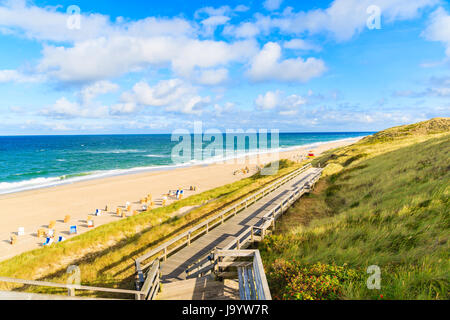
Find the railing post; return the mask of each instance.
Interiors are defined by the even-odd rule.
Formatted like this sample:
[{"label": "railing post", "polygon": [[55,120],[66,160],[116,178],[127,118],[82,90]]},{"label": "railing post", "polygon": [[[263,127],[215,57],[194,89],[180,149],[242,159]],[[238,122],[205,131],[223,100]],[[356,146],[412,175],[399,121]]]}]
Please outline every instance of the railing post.
[{"label": "railing post", "polygon": [[73,297],[76,295],[75,292],[75,288],[71,287],[68,287],[68,296]]},{"label": "railing post", "polygon": [[221,224],[225,223],[224,222],[224,216],[222,213],[221,220]]},{"label": "railing post", "polygon": [[234,210],[234,216],[238,215],[237,214],[237,207],[235,207]]},{"label": "railing post", "polygon": [[166,261],[167,259],[167,247],[165,247],[164,250],[164,255],[163,260]]},{"label": "railing post", "polygon": [[236,250],[240,250],[240,241],[241,240],[237,239],[236,244]]},{"label": "railing post", "polygon": [[209,221],[206,225],[206,234],[210,233],[209,232]]},{"label": "railing post", "polygon": [[254,228],[252,225],[251,230],[251,240],[253,244],[254,241]]},{"label": "railing post", "polygon": [[189,247],[191,244],[191,232],[189,232],[188,235],[188,240],[187,238],[188,244]]}]

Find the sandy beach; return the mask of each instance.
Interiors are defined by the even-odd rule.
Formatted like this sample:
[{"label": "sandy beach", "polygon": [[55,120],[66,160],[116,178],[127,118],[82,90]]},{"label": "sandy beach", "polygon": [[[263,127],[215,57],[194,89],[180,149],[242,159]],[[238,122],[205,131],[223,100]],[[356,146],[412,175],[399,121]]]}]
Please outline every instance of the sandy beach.
[{"label": "sandy beach", "polygon": [[[70,238],[69,229],[71,225],[76,225],[78,229],[78,234],[89,231],[86,224],[87,217],[93,214],[97,208],[103,208],[107,205],[110,211],[99,217],[95,217],[95,227],[121,219],[115,213],[116,208],[124,205],[128,200],[132,205],[132,210],[137,210],[141,208],[139,200],[148,194],[152,194],[156,206],[160,205],[162,197],[170,190],[175,190],[181,188],[185,190],[185,197],[245,178],[257,172],[256,163],[265,164],[275,160],[279,155],[273,154],[259,155],[258,162],[254,156],[249,159],[247,164],[241,160],[205,165],[201,165],[164,171],[157,171],[91,180],[53,187],[28,191],[0,196],[1,213],[0,236],[0,261],[9,258],[26,251],[42,247],[43,238],[37,238],[37,229],[42,228],[46,229],[51,221],[56,221],[55,231],[66,238]],[[327,150],[354,143],[362,138],[351,138],[322,144],[311,149],[307,146],[280,153],[279,158],[296,160],[312,149],[317,156]],[[9,240],[12,234],[17,233],[19,227],[24,227],[25,235],[19,237],[16,245],[11,245]],[[251,169],[249,174],[233,174],[233,172],[247,166]],[[68,223],[63,222],[65,215],[70,215],[72,220]],[[189,186],[197,186],[197,191],[189,191]]]}]

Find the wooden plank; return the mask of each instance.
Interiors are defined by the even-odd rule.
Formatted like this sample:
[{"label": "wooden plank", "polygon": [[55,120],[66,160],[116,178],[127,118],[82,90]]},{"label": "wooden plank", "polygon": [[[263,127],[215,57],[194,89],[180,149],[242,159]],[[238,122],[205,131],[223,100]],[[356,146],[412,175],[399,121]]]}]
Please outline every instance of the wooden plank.
[{"label": "wooden plank", "polygon": [[247,272],[248,276],[249,286],[250,296],[250,300],[256,300],[256,294],[255,283],[253,278],[253,274],[252,267],[246,267]]},{"label": "wooden plank", "polygon": [[255,259],[255,263],[257,268],[259,272],[260,280],[261,285],[262,283],[262,287],[264,294],[264,300],[272,300],[270,290],[268,285],[266,276],[264,270],[261,257],[259,251],[257,250],[254,255]]}]

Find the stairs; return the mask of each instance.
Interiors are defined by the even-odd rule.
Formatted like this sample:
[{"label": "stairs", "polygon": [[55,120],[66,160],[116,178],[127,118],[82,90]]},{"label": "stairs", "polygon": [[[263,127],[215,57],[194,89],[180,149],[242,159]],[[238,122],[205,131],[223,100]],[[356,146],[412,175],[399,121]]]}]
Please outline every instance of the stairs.
[{"label": "stairs", "polygon": [[156,298],[158,300],[239,300],[239,284],[237,280],[226,280],[222,282],[214,280],[209,276],[167,283],[163,283],[161,286],[161,291]]}]

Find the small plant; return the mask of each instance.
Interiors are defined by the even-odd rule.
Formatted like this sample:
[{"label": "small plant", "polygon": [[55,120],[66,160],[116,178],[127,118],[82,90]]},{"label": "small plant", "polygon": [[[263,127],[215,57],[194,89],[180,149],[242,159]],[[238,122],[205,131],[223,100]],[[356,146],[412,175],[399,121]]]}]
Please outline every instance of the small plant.
[{"label": "small plant", "polygon": [[344,266],[340,266],[318,263],[311,265],[304,265],[295,261],[290,262],[283,259],[277,259],[268,274],[269,281],[274,292],[274,298],[282,300],[335,300],[343,298],[342,289],[343,283],[347,281],[357,281],[361,279],[361,273],[355,270]]}]

